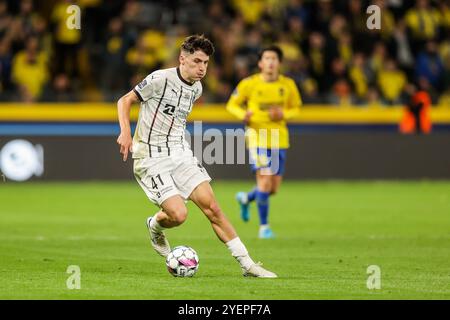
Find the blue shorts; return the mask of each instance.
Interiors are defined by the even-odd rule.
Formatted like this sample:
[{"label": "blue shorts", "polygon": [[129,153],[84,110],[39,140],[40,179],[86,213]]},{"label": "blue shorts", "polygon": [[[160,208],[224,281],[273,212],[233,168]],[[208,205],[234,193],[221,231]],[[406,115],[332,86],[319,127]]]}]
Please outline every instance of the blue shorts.
[{"label": "blue shorts", "polygon": [[257,148],[249,149],[250,160],[252,171],[255,172],[258,170],[266,168],[271,170],[269,174],[274,175],[283,175],[285,170],[285,165],[286,159],[287,149],[273,149]]}]

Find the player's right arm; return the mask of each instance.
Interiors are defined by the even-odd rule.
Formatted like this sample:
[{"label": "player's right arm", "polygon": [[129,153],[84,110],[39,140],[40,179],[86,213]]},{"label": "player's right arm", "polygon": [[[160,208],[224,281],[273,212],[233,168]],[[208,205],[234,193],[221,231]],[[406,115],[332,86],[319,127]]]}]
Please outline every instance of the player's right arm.
[{"label": "player's right arm", "polygon": [[123,161],[126,161],[128,156],[128,152],[132,152],[132,139],[130,123],[130,112],[132,104],[138,102],[139,98],[134,89],[123,96],[119,99],[117,104],[118,110],[118,116],[120,127],[120,134],[117,141],[120,147],[120,152],[123,156]]},{"label": "player's right arm", "polygon": [[160,90],[165,79],[160,71],[155,71],[134,87],[135,88],[119,99],[117,104],[118,108],[118,115],[121,132],[117,140],[120,147],[120,152],[123,156],[123,161],[126,161],[128,156],[128,152],[132,152],[132,140],[130,124],[130,111],[133,103],[149,101],[148,100],[156,93]]},{"label": "player's right arm", "polygon": [[247,123],[249,122],[252,113],[245,108],[245,104],[247,103],[249,95],[249,90],[250,88],[248,79],[243,79],[245,80],[240,81],[238,85],[232,94],[226,106],[227,111],[229,112],[239,119]]}]

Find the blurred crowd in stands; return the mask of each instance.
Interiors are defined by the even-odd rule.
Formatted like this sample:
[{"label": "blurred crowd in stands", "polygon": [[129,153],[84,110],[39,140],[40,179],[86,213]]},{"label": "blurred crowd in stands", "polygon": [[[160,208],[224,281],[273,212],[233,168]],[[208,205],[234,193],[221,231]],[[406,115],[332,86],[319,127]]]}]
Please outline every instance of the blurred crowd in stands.
[{"label": "blurred crowd in stands", "polygon": [[[142,0],[0,0],[0,101],[48,102],[115,101],[154,69],[176,66],[178,60],[179,46],[185,37],[192,33],[203,33],[214,42],[216,50],[204,82],[203,102],[225,102],[239,80],[257,71],[257,53],[265,45],[276,43],[282,48],[285,56],[282,72],[294,78],[301,92],[305,104],[370,105],[401,105],[415,88],[421,88],[430,94],[433,104],[450,106],[450,2],[426,0],[387,0],[383,1],[345,0],[207,0],[146,1]],[[366,23],[369,16],[365,11],[371,3],[381,7],[381,30],[368,30]],[[81,8],[81,29],[69,29],[66,24],[69,14],[66,7],[75,4]]]}]

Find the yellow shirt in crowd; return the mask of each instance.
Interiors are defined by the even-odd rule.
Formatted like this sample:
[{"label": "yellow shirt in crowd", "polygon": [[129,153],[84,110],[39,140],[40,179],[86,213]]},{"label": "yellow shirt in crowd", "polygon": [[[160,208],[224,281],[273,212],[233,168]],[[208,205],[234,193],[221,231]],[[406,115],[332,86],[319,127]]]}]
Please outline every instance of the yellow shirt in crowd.
[{"label": "yellow shirt in crowd", "polygon": [[407,24],[409,28],[411,28],[414,36],[419,39],[431,39],[435,37],[438,28],[441,20],[438,11],[434,9],[429,9],[427,10],[423,9],[419,10],[416,8],[412,8],[406,13],[405,18]]},{"label": "yellow shirt in crowd", "polygon": [[75,28],[74,29],[68,28],[67,23],[69,19],[73,14],[71,11],[67,12],[68,6],[69,8],[70,3],[58,3],[54,8],[52,14],[52,21],[57,24],[56,37],[57,41],[64,44],[73,45],[79,43],[81,40],[81,31]]},{"label": "yellow shirt in crowd", "polygon": [[22,86],[26,88],[29,93],[33,98],[37,98],[41,95],[45,85],[49,79],[49,75],[47,65],[47,57],[43,52],[39,53],[35,63],[31,63],[27,62],[26,54],[25,51],[20,51],[15,57],[13,61],[12,72],[12,78],[15,83]]},{"label": "yellow shirt in crowd", "polygon": [[401,93],[403,89],[406,84],[407,79],[404,73],[400,71],[395,71],[381,70],[378,75],[378,84],[382,93],[384,97],[392,101],[394,101],[399,98]]}]

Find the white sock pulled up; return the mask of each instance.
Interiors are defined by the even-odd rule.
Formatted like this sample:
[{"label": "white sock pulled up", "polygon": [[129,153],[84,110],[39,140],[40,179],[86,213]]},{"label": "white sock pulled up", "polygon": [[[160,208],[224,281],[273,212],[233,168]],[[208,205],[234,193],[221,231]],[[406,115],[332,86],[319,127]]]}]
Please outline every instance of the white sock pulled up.
[{"label": "white sock pulled up", "polygon": [[242,242],[239,237],[237,237],[227,242],[226,243],[227,248],[229,249],[232,255],[246,271],[247,270],[251,267],[250,266],[254,264],[254,261],[251,259],[245,246]]},{"label": "white sock pulled up", "polygon": [[165,228],[160,225],[157,221],[156,216],[157,218],[157,214],[155,215],[154,215],[150,222],[150,228],[155,232],[162,232]]}]

